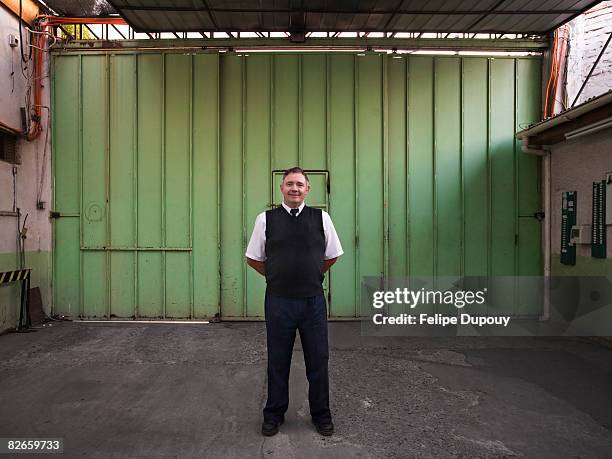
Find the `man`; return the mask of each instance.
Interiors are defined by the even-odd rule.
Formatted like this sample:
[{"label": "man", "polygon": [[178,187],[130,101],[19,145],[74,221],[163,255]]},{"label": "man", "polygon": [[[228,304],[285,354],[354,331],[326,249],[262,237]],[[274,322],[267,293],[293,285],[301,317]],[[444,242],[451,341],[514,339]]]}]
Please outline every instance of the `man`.
[{"label": "man", "polygon": [[289,399],[288,388],[290,367],[296,328],[300,334],[309,386],[309,403],[312,420],[318,432],[326,436],[332,435],[334,430],[329,405],[327,310],[322,284],[325,273],[343,252],[339,239],[329,215],[320,209],[305,206],[304,200],[311,189],[307,175],[301,168],[295,167],[285,171],[280,189],[283,195],[283,202],[281,206],[258,215],[246,253],[247,264],[266,277],[265,315],[266,321],[268,361],[267,369],[268,381],[268,397],[263,413],[262,435],[274,436],[283,422]]}]

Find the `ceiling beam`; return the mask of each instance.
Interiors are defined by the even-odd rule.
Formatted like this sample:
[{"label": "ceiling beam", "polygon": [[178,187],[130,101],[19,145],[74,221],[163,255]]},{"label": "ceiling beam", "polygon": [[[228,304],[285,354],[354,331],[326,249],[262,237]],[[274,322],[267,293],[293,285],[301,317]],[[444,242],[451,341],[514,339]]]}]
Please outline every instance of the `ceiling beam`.
[{"label": "ceiling beam", "polygon": [[195,12],[228,13],[252,13],[289,14],[293,13],[340,14],[387,15],[391,14],[406,15],[434,15],[438,16],[473,15],[487,15],[491,14],[502,15],[552,15],[573,14],[582,12],[582,9],[561,9],[539,10],[530,9],[520,10],[503,10],[495,11],[494,9],[478,10],[429,10],[391,9],[372,11],[366,9],[362,10],[356,9],[347,9],[295,8],[239,8],[213,7],[209,8],[205,6],[199,7],[188,7],[139,6],[127,5],[116,8],[121,11],[131,11],[164,12],[168,13],[175,12]]},{"label": "ceiling beam", "polygon": [[288,38],[255,38],[225,39],[221,38],[201,39],[193,39],[137,40],[113,41],[111,48],[106,41],[92,41],[85,43],[67,43],[51,51],[56,53],[86,51],[99,51],[109,49],[117,52],[123,50],[130,53],[135,50],[158,49],[179,49],[208,50],[213,51],[219,48],[289,48],[315,48],[364,48],[428,50],[472,50],[495,51],[543,51],[548,48],[549,43],[545,38],[527,39],[465,39],[457,38],[439,39],[417,38],[326,38],[312,37],[301,43],[292,43]]}]

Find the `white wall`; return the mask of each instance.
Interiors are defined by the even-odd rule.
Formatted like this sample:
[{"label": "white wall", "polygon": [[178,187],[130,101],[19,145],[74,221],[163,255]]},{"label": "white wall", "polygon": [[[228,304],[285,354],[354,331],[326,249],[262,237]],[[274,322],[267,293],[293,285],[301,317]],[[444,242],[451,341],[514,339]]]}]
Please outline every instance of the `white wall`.
[{"label": "white wall", "polygon": [[[51,224],[48,217],[51,206],[51,136],[49,132],[46,157],[44,152],[45,138],[47,134],[48,110],[43,109],[43,131],[37,140],[30,142],[20,139],[17,145],[22,163],[16,167],[16,188],[13,187],[13,165],[0,160],[0,211],[12,211],[14,198],[24,217],[27,212],[26,266],[34,269],[32,286],[40,286],[43,297],[43,304],[48,313],[50,306],[50,280]],[[19,35],[19,18],[0,4],[0,121],[16,129],[21,129],[21,120],[20,107],[24,106],[27,82],[20,69],[20,48],[11,48],[8,43],[9,34]],[[12,217],[0,216],[0,272],[17,268],[16,244],[17,230],[16,218]],[[14,325],[17,312],[17,288],[13,286],[0,287],[0,330]],[[48,78],[43,78],[44,87],[42,95],[43,105],[50,106],[50,84]],[[40,200],[47,202],[44,210],[39,210],[35,207],[40,189]]]},{"label": "white wall", "polygon": [[[571,104],[612,30],[612,1],[604,1],[597,5],[589,11],[572,20],[569,24],[571,33],[568,60],[567,92],[568,96],[568,103]],[[612,89],[612,43],[610,43],[602,58],[595,69],[576,104],[577,105],[593,97],[604,93]]]},{"label": "white wall", "polygon": [[[612,128],[586,136],[562,142],[552,147],[551,152],[551,174],[552,178],[551,189],[552,254],[560,255],[561,209],[562,191],[577,191],[577,210],[576,225],[591,225],[592,215],[592,182],[605,179],[605,172],[612,172]],[[591,246],[586,244],[578,244],[576,252],[577,257],[591,257]],[[612,226],[607,226],[607,260],[612,259]]]}]

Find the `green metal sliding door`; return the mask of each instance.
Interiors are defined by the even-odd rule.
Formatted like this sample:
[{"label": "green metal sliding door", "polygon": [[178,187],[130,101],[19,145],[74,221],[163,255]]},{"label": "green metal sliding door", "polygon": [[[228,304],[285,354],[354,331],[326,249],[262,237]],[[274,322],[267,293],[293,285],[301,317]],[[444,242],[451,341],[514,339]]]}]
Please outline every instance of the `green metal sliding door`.
[{"label": "green metal sliding door", "polygon": [[[378,54],[274,54],[84,53],[54,55],[53,119],[54,147],[54,313],[80,317],[231,318],[262,318],[265,282],[244,264],[244,252],[257,214],[278,203],[278,171],[297,165],[313,172],[313,204],[329,210],[346,252],[329,275],[330,318],[349,318],[357,315],[361,276],[526,275],[541,274],[539,222],[532,217],[540,203],[538,158],[523,155],[513,136],[518,127],[540,118],[540,60],[535,58],[504,58],[411,56],[397,59]],[[511,314],[538,314],[515,307]]]}]

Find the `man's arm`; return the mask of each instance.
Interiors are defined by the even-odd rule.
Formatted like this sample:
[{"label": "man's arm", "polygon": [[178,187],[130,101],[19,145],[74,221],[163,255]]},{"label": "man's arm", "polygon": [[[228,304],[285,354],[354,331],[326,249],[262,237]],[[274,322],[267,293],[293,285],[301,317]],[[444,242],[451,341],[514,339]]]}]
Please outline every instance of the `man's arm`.
[{"label": "man's arm", "polygon": [[247,264],[254,269],[263,276],[265,276],[265,262],[258,261],[245,256]]},{"label": "man's arm", "polygon": [[323,269],[323,273],[327,272],[332,265],[337,261],[338,257],[334,258],[332,258],[330,259],[324,260]]},{"label": "man's arm", "polygon": [[322,210],[323,227],[325,234],[325,245],[326,243],[325,251],[323,269],[323,273],[327,272],[330,268],[344,252],[343,252],[341,244],[330,217],[328,213]]},{"label": "man's arm", "polygon": [[265,276],[265,230],[266,222],[265,213],[262,213],[257,216],[254,227],[245,255],[247,264],[263,276]]}]

